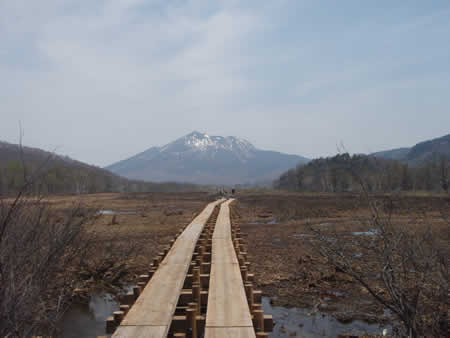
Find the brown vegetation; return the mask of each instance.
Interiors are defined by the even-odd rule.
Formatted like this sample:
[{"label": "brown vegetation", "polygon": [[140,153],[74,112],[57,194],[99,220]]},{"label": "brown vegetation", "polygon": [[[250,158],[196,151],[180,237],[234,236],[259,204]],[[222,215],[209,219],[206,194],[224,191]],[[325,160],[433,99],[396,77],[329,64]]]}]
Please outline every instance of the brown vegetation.
[{"label": "brown vegetation", "polygon": [[[150,194],[104,194],[39,198],[22,195],[18,200],[3,200],[0,212],[0,221],[2,233],[0,237],[0,335],[27,336],[34,334],[53,334],[57,332],[59,320],[69,304],[75,299],[83,300],[95,287],[115,293],[144,270],[151,260],[182,226],[189,222],[212,197],[202,193],[154,193]],[[110,210],[118,213],[100,214],[100,210]]]},{"label": "brown vegetation", "polygon": [[[361,319],[371,322],[396,322],[395,311],[385,312],[385,306],[381,306],[364,286],[340,266],[319,254],[315,248],[320,242],[314,231],[318,229],[329,237],[341,238],[347,243],[353,243],[372,238],[366,231],[373,229],[373,220],[371,211],[366,201],[356,194],[335,194],[261,193],[240,193],[239,202],[233,211],[240,216],[241,230],[248,233],[250,259],[255,268],[258,283],[277,305],[311,307],[313,312],[318,310],[330,312],[340,320],[346,322],[355,319]],[[418,196],[400,196],[389,198],[385,195],[379,195],[374,199],[392,213],[390,221],[393,227],[409,226],[402,231],[411,234],[429,224],[432,230],[435,247],[448,254],[449,225],[448,221],[449,201],[447,197]],[[438,289],[439,285],[430,277],[428,282]],[[352,267],[355,271],[366,266],[361,263]],[[355,251],[356,257],[370,258],[368,256],[359,256],[359,251]],[[426,312],[421,304],[420,313]]]}]

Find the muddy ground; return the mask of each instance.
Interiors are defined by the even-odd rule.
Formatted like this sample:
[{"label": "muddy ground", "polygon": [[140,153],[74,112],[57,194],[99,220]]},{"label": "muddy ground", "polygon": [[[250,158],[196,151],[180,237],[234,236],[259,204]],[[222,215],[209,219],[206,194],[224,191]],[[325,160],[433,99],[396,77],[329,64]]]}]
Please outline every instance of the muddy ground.
[{"label": "muddy ground", "polygon": [[[257,284],[272,301],[276,305],[291,307],[306,307],[316,311],[327,311],[344,323],[357,318],[369,322],[387,322],[390,318],[365,290],[347,276],[326,265],[324,260],[316,254],[311,245],[315,240],[312,234],[311,227],[344,233],[350,236],[361,235],[370,228],[370,212],[364,200],[359,195],[303,194],[268,192],[244,192],[238,194],[233,213],[241,226],[241,231],[248,234],[249,252],[249,260],[256,275]],[[442,246],[448,246],[449,234],[448,214],[450,210],[450,201],[448,197],[418,196],[395,196],[391,199],[386,196],[376,196],[378,203],[392,212],[393,223],[402,226],[421,227],[429,224],[442,240]]]},{"label": "muddy ground", "polygon": [[87,259],[91,263],[86,265],[80,273],[82,277],[77,286],[78,291],[82,290],[81,297],[87,296],[93,289],[104,289],[113,293],[117,292],[121,286],[136,282],[138,275],[147,272],[152,259],[157,256],[181,228],[192,220],[204,207],[207,203],[218,197],[209,193],[194,192],[190,193],[139,193],[125,194],[111,193],[76,196],[55,196],[48,199],[53,208],[61,211],[68,210],[81,203],[83,207],[96,214],[93,221],[85,225],[88,239],[94,242],[89,251]]},{"label": "muddy ground", "polygon": [[[358,195],[304,194],[257,191],[238,192],[231,214],[240,224],[242,232],[248,234],[249,250],[249,260],[256,277],[256,283],[271,300],[273,304],[288,307],[305,307],[315,311],[327,311],[344,323],[357,318],[369,322],[388,322],[389,318],[367,292],[345,275],[330,268],[312,249],[313,239],[310,226],[347,233],[363,233],[371,228],[367,221],[370,216],[367,206]],[[87,292],[96,287],[108,289],[135,281],[138,275],[145,272],[151,261],[169,242],[181,227],[189,223],[207,204],[219,196],[206,193],[141,193],[137,194],[98,194],[81,196],[53,197],[49,200],[54,207],[64,210],[80,201],[87,207],[107,213],[98,216],[87,228],[100,246],[93,259],[97,259],[96,271],[80,271],[85,274],[84,282],[78,286]],[[424,196],[411,196],[395,197],[392,203],[384,196],[377,196],[378,201],[392,210],[394,221],[401,225],[408,224],[418,226],[429,224],[439,233],[444,245],[448,245],[449,233],[449,224],[442,220],[442,212],[450,212],[448,197]],[[114,243],[109,249],[103,243]],[[102,261],[106,262],[104,268],[99,268]],[[108,211],[120,212],[114,215]],[[134,252],[128,253],[129,247]]]}]

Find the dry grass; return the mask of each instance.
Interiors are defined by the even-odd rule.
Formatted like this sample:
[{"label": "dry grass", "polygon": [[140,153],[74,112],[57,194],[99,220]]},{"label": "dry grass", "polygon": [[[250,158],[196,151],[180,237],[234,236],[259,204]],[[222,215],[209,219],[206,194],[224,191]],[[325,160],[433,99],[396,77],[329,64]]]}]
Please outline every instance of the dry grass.
[{"label": "dry grass", "polygon": [[134,279],[136,275],[145,271],[152,258],[166,246],[180,228],[188,223],[201,211],[208,201],[215,198],[209,194],[192,192],[194,193],[144,193],[122,194],[113,193],[76,196],[55,196],[48,199],[54,208],[61,211],[68,208],[74,203],[80,201],[91,208],[98,210],[111,210],[117,212],[122,212],[126,214],[104,214],[99,216],[93,224],[89,226],[87,230],[99,244],[107,242],[115,244],[115,250],[125,250],[133,246],[137,252],[126,261],[124,277],[125,281]]},{"label": "dry grass", "polygon": [[[337,195],[329,194],[306,194],[273,192],[257,193],[245,192],[238,195],[238,201],[235,205],[234,213],[239,216],[242,231],[248,233],[250,260],[254,269],[259,286],[271,297],[276,305],[308,307],[332,313],[343,322],[358,318],[368,321],[384,321],[383,310],[364,289],[360,287],[344,274],[329,267],[324,259],[315,255],[311,245],[313,240],[311,226],[327,231],[345,234],[351,239],[354,232],[363,232],[370,229],[370,212],[358,195],[346,194]],[[393,223],[399,226],[409,226],[412,232],[421,230],[425,224],[430,225],[437,237],[441,239],[441,245],[448,248],[449,225],[441,215],[449,212],[449,197],[437,196],[409,195],[395,197],[392,205],[386,204],[386,208],[393,208]],[[376,196],[380,204],[388,201],[387,196]]]}]

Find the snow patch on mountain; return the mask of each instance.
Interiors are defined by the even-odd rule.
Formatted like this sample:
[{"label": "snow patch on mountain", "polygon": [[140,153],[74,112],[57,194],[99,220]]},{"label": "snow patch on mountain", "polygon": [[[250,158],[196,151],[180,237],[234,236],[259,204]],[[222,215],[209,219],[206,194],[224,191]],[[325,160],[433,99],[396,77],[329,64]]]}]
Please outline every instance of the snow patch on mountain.
[{"label": "snow patch on mountain", "polygon": [[159,149],[159,153],[170,153],[174,154],[179,153],[183,153],[187,151],[196,152],[201,152],[206,154],[208,153],[213,158],[217,152],[221,150],[234,153],[240,160],[246,160],[252,156],[252,152],[256,151],[256,149],[250,142],[233,136],[224,137],[220,136],[209,136],[207,133],[193,132],[175,141],[164,146]]},{"label": "snow patch on mountain", "polygon": [[197,148],[202,151],[206,150],[209,147],[217,147],[217,142],[214,141],[209,135],[205,134],[196,133],[192,133],[186,137],[185,143],[196,148]]}]

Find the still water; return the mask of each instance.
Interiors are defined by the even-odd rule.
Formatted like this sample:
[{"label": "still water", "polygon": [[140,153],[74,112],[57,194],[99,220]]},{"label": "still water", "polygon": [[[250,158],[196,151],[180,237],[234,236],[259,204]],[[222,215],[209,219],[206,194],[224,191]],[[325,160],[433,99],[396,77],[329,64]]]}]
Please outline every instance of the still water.
[{"label": "still water", "polygon": [[80,338],[78,337],[95,338],[98,336],[105,335],[105,321],[115,311],[119,311],[119,305],[110,294],[97,294],[91,296],[90,299],[89,304],[76,304],[72,305],[65,315],[63,320],[62,337],[65,338]]},{"label": "still water", "polygon": [[[355,335],[370,334],[380,334],[385,327],[381,327],[377,324],[370,324],[360,321],[354,321],[348,324],[343,324],[339,322],[334,318],[325,313],[317,312],[312,315],[311,310],[300,308],[295,308],[273,307],[270,303],[269,298],[263,296],[262,303],[265,314],[272,314],[275,324],[273,331],[270,335],[271,338],[282,337],[290,337],[294,336],[307,338],[312,337],[336,337],[340,334],[351,334]],[[105,335],[105,322],[108,316],[119,309],[119,305],[110,294],[96,294],[91,296],[89,304],[76,304],[71,307],[64,317],[62,338],[77,338],[81,337],[94,338],[101,335]]]},{"label": "still water", "polygon": [[[341,323],[331,316],[325,313],[318,311],[312,314],[310,309],[298,308],[273,307],[270,303],[269,297],[262,297],[262,305],[264,313],[273,315],[274,325],[273,331],[270,335],[271,338],[280,337],[300,337],[304,338],[317,337],[336,337],[341,334],[361,335],[366,334],[376,334],[380,335],[385,327],[381,327],[377,324],[370,324],[356,320],[348,324]],[[387,328],[389,333],[391,328]]]}]

